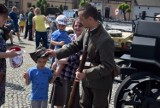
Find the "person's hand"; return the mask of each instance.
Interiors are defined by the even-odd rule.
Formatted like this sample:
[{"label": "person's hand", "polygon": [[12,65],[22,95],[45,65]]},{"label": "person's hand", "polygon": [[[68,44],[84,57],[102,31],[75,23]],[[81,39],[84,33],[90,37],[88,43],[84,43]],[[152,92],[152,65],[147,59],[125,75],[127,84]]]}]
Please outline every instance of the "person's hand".
[{"label": "person's hand", "polygon": [[34,39],[34,33],[32,36],[32,39]]},{"label": "person's hand", "polygon": [[47,55],[48,55],[52,57],[56,57],[56,52],[55,51],[51,49],[47,49],[46,53],[44,54]]},{"label": "person's hand", "polygon": [[57,63],[55,61],[52,65],[52,70],[56,71],[57,65]]},{"label": "person's hand", "polygon": [[15,50],[16,49],[11,49],[13,50],[10,50],[6,52],[7,56],[7,57],[12,58],[10,57],[14,57],[18,55]]},{"label": "person's hand", "polygon": [[61,46],[63,46],[65,44],[64,41],[60,41],[59,44]]},{"label": "person's hand", "polygon": [[28,73],[26,72],[23,73],[23,78],[26,79],[30,78],[29,77]]},{"label": "person's hand", "polygon": [[76,74],[76,78],[80,80],[84,79],[86,76],[86,74],[82,72],[77,71]]}]

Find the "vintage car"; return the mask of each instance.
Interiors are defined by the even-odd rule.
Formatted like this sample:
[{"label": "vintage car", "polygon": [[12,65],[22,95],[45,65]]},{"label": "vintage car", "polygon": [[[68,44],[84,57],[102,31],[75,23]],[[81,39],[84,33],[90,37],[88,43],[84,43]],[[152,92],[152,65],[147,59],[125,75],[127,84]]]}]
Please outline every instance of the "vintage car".
[{"label": "vintage car", "polygon": [[126,51],[124,52],[129,52],[131,48],[131,44],[133,36],[133,33],[131,32],[125,32],[118,30],[108,30],[108,32],[113,40],[114,40],[115,48],[116,48],[116,52],[121,52]]}]

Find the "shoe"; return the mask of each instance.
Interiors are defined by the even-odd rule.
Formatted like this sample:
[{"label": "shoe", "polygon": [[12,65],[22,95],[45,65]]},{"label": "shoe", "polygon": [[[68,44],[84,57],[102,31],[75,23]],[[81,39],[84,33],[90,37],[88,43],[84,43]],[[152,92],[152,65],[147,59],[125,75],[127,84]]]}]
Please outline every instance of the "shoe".
[{"label": "shoe", "polygon": [[28,41],[35,41],[32,39],[28,39]]}]

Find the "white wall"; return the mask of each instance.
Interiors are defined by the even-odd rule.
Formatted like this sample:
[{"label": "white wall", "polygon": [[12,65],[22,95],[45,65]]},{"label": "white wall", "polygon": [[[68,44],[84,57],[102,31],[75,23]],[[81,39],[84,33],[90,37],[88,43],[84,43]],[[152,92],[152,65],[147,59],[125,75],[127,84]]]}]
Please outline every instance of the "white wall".
[{"label": "white wall", "polygon": [[[137,14],[138,18],[140,14],[141,16],[142,12],[142,11],[146,11],[146,16],[151,16],[154,17],[156,13],[159,13],[160,15],[160,7],[154,7],[140,6],[134,6],[134,11],[133,9],[134,13],[133,11],[133,17],[131,18],[135,19],[137,17],[135,17]],[[146,20],[150,20],[152,21],[155,19],[151,18],[148,18],[146,17]]]},{"label": "white wall", "polygon": [[5,0],[0,0],[0,3],[3,4],[5,3]]}]

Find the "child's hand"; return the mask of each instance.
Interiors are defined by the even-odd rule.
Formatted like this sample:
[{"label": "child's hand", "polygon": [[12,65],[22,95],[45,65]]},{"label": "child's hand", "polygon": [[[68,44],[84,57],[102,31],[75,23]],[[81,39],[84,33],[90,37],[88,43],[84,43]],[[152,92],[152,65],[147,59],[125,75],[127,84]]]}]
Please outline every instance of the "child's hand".
[{"label": "child's hand", "polygon": [[50,79],[50,83],[53,83],[56,79],[57,76],[53,76],[51,80]]},{"label": "child's hand", "polygon": [[58,45],[63,46],[65,44],[64,41],[62,41],[58,43],[60,44]]},{"label": "child's hand", "polygon": [[26,72],[23,73],[23,78],[26,79],[30,78],[29,77],[28,73]]}]

